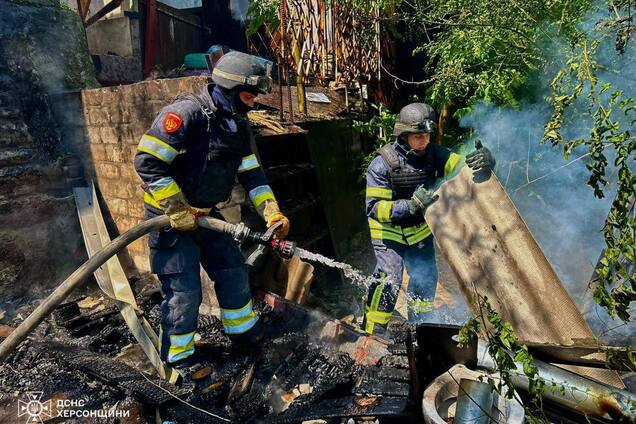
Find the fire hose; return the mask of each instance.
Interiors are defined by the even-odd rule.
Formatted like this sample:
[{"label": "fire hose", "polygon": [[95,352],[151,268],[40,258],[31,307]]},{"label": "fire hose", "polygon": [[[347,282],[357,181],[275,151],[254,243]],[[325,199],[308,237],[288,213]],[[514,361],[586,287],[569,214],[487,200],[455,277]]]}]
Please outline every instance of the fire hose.
[{"label": "fire hose", "polygon": [[[59,285],[0,345],[0,362],[4,361],[8,356],[29,334],[34,329],[62,303],[70,294],[76,288],[112,257],[132,242],[149,233],[170,226],[169,216],[162,215],[143,222],[114,239],[86,261]],[[271,227],[265,234],[251,230],[242,223],[233,224],[211,217],[199,217],[197,222],[200,227],[232,236],[236,240],[242,242],[255,243],[262,246],[269,246],[280,256],[284,259],[288,259],[293,256],[295,249],[295,243],[285,240],[278,240],[273,238],[273,230],[277,227]]]}]

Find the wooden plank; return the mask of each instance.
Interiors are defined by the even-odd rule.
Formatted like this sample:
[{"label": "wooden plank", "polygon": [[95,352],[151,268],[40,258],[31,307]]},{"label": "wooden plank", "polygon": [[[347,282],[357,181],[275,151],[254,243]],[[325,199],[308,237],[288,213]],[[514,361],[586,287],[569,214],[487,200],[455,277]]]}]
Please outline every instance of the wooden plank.
[{"label": "wooden plank", "polygon": [[[99,286],[106,295],[114,300],[129,329],[142,348],[161,377],[174,382],[178,374],[163,364],[157,351],[158,341],[157,335],[143,317],[140,321],[136,311],[138,307],[130,285],[117,256],[114,256],[94,273]],[[87,188],[73,188],[82,232],[89,257],[94,255],[104,246],[110,242],[110,238],[99,205],[94,184],[91,189]]]},{"label": "wooden plank", "polygon": [[93,24],[114,10],[122,4],[123,0],[112,0],[108,3],[101,9],[94,14],[87,20],[85,21],[84,26],[87,27]]}]

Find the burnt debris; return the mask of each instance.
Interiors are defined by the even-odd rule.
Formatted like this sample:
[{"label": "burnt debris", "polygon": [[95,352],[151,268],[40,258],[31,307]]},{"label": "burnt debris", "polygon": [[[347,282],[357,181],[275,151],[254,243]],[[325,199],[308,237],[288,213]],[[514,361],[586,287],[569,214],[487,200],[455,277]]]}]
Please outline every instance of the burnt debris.
[{"label": "burnt debris", "polygon": [[[416,413],[411,400],[409,364],[404,333],[394,332],[396,339],[387,342],[386,356],[373,364],[366,364],[339,348],[338,336],[325,338],[326,319],[299,306],[282,314],[263,301],[256,302],[266,331],[253,345],[233,344],[223,332],[221,322],[214,316],[200,315],[196,355],[201,359],[178,387],[163,382],[156,375],[142,374],[143,364],[132,366],[119,359],[134,341],[115,306],[104,301],[104,306],[88,310],[77,307],[79,298],[58,307],[52,319],[38,329],[38,336],[24,344],[8,362],[0,364],[0,401],[15,398],[17,393],[32,390],[43,391],[43,400],[56,396],[90,399],[92,407],[102,409],[123,401],[136,402],[145,420],[152,422],[158,412],[162,420],[182,422],[223,422],[208,413],[236,422],[298,422],[314,418],[325,418],[374,416],[413,419]],[[138,296],[140,308],[151,325],[158,327],[160,318],[158,292],[151,289]],[[351,342],[353,336],[349,334],[343,340]]]}]

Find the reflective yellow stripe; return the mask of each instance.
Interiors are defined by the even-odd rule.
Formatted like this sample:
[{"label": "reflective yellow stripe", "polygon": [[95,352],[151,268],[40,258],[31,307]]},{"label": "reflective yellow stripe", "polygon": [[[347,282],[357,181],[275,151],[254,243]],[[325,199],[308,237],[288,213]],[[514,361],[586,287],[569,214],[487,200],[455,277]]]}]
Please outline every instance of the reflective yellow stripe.
[{"label": "reflective yellow stripe", "polygon": [[159,201],[174,195],[180,192],[181,190],[177,183],[173,181],[169,184],[157,190],[153,190],[152,193],[154,200]]},{"label": "reflective yellow stripe", "polygon": [[242,161],[238,169],[238,173],[240,173],[248,171],[252,169],[254,169],[260,166],[256,157],[255,154],[253,154],[242,158]]},{"label": "reflective yellow stripe", "polygon": [[369,218],[368,220],[372,239],[381,240],[390,240],[402,244],[407,244],[407,243],[403,236],[401,227],[392,225],[391,224],[381,223],[376,220]]},{"label": "reflective yellow stripe", "polygon": [[174,335],[170,335],[170,344],[168,352],[168,362],[173,362],[191,355],[194,351],[194,338],[195,332],[191,332],[186,334]]},{"label": "reflective yellow stripe", "polygon": [[451,153],[447,161],[446,162],[444,170],[444,176],[447,176],[452,174],[462,157],[459,155],[455,153]]},{"label": "reflective yellow stripe", "polygon": [[244,307],[237,309],[233,309],[221,308],[221,320],[223,324],[225,333],[228,334],[241,334],[251,329],[255,325],[258,320],[258,317],[252,308],[252,301],[250,300]]},{"label": "reflective yellow stripe", "polygon": [[222,319],[224,330],[226,334],[240,334],[248,331],[255,325],[259,318],[256,314],[252,311],[249,316],[243,318],[237,319]]},{"label": "reflective yellow stripe", "polygon": [[276,201],[275,197],[269,185],[262,185],[250,190],[249,195],[250,198],[255,207],[258,208],[261,204],[267,200],[271,200]]},{"label": "reflective yellow stripe", "polygon": [[392,314],[387,312],[384,312],[367,310],[366,315],[367,321],[370,321],[377,324],[383,324],[381,325],[387,324],[390,320],[392,316]]},{"label": "reflective yellow stripe", "polygon": [[428,300],[422,299],[415,299],[409,303],[409,308],[411,308],[414,312],[419,313],[423,313],[431,311],[433,306],[433,302]]},{"label": "reflective yellow stripe", "polygon": [[383,222],[390,222],[392,206],[393,206],[393,202],[391,201],[382,200],[377,203],[378,219],[378,221]]},{"label": "reflective yellow stripe", "polygon": [[409,227],[404,228],[404,233],[406,240],[409,245],[413,245],[420,242],[432,234],[430,228],[427,224],[421,224],[417,226]]},{"label": "reflective yellow stripe", "polygon": [[426,223],[408,227],[402,227],[385,223],[382,223],[375,219],[369,218],[368,220],[372,239],[383,240],[389,240],[408,245],[415,245],[431,235],[431,231],[429,227]]},{"label": "reflective yellow stripe", "polygon": [[376,230],[371,230],[371,237],[372,239],[381,240],[388,240],[396,242],[402,244],[407,245],[407,243],[402,236],[395,235],[391,233],[383,233],[382,231]]},{"label": "reflective yellow stripe", "polygon": [[370,309],[373,310],[377,311],[379,307],[379,304],[382,292],[384,288],[384,284],[382,283],[377,285],[372,297]]},{"label": "reflective yellow stripe", "polygon": [[392,198],[392,191],[393,190],[384,188],[376,187],[367,187],[366,190],[366,197],[378,198],[379,199],[391,200]]},{"label": "reflective yellow stripe", "polygon": [[139,143],[137,148],[138,150],[152,155],[167,163],[171,163],[178,154],[178,151],[164,141],[150,135],[144,134]]},{"label": "reflective yellow stripe", "polygon": [[160,205],[157,202],[152,196],[152,195],[146,192],[144,194],[144,202],[158,209],[161,209]]},{"label": "reflective yellow stripe", "polygon": [[385,223],[381,223],[376,220],[372,218],[368,218],[369,227],[373,230],[381,230],[384,232],[388,232],[396,234],[402,236],[402,228],[398,226]]},{"label": "reflective yellow stripe", "polygon": [[248,317],[252,313],[252,309],[253,305],[252,300],[249,300],[247,304],[241,308],[235,309],[221,308],[221,317],[228,319],[236,319]]}]

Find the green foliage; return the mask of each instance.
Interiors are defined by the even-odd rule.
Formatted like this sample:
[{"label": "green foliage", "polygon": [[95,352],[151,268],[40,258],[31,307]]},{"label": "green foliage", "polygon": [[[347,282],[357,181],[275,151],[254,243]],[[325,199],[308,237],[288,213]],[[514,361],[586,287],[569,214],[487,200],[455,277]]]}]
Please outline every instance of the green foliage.
[{"label": "green foliage", "polygon": [[386,106],[381,103],[370,105],[375,111],[367,121],[353,120],[353,129],[358,132],[369,137],[373,144],[373,151],[364,157],[360,169],[364,173],[373,159],[376,157],[380,148],[394,139],[392,135],[394,125],[398,114],[393,114]]},{"label": "green foliage", "polygon": [[[604,198],[611,159],[618,177],[618,189],[603,229],[606,246],[603,257],[596,271],[597,284],[594,293],[594,299],[612,315],[627,321],[630,317],[630,304],[636,300],[636,277],[635,273],[636,241],[636,218],[634,214],[634,202],[636,198],[636,174],[633,167],[636,156],[636,137],[633,132],[636,121],[636,101],[608,81],[603,81],[601,72],[618,71],[616,62],[600,63],[601,49],[607,49],[604,39],[615,36],[622,41],[615,46],[625,52],[622,35],[604,31],[595,31],[593,40],[583,39],[576,44],[564,68],[559,71],[552,83],[553,92],[549,99],[554,111],[545,128],[543,140],[562,146],[566,157],[577,147],[584,147],[590,156],[587,167],[590,172],[588,184],[593,188],[596,197]],[[585,119],[590,122],[590,130],[579,138],[570,138],[564,129],[574,118],[579,122]],[[615,28],[612,24],[606,23],[598,27]]]},{"label": "green foliage", "polygon": [[410,2],[402,2],[401,9],[405,19],[422,34],[418,37],[422,42],[416,51],[426,51],[428,58],[427,69],[430,73],[428,97],[431,102],[438,106],[448,103],[469,105],[482,100],[495,103],[514,106],[518,104],[521,89],[531,71],[540,69],[547,63],[541,47],[548,42],[553,42],[555,36],[564,36],[569,39],[576,38],[575,24],[589,6],[589,0],[527,0],[522,2],[518,0],[415,0]]},{"label": "green foliage", "polygon": [[[493,391],[512,399],[515,394],[514,374],[519,374],[518,364],[520,364],[522,372],[528,377],[529,383],[528,391],[534,403],[539,403],[546,388],[545,382],[539,376],[538,369],[533,363],[533,358],[527,347],[520,342],[514,332],[512,325],[508,322],[503,320],[499,314],[494,310],[487,297],[475,293],[479,308],[479,316],[468,320],[459,332],[459,347],[465,346],[480,335],[484,336],[488,343],[487,348],[489,355],[494,359],[500,378],[496,380],[489,377],[487,381]],[[526,417],[530,422],[541,423],[546,422],[526,409]]]},{"label": "green foliage", "polygon": [[279,15],[280,0],[259,0],[250,2],[247,14],[248,16],[248,24],[246,28],[246,34],[249,36],[256,34],[261,27],[266,26],[271,32],[280,26]]}]

